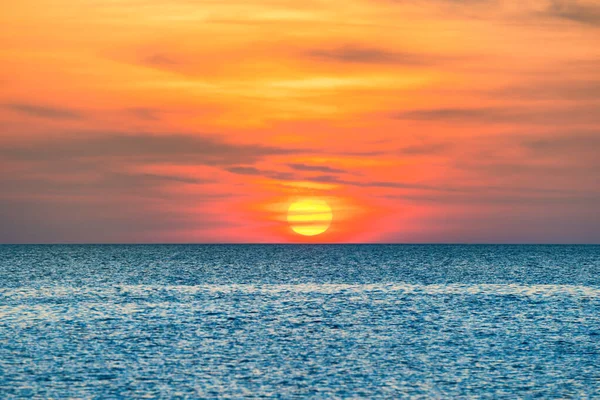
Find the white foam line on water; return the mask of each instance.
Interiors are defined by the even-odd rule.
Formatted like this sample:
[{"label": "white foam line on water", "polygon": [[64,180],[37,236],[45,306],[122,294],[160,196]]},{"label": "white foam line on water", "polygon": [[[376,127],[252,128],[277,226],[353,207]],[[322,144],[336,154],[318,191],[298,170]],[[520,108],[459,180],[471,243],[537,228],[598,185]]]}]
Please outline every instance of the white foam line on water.
[{"label": "white foam line on water", "polygon": [[54,297],[66,297],[74,295],[110,296],[127,295],[145,296],[152,295],[185,294],[189,295],[200,294],[232,294],[237,293],[270,295],[283,293],[306,294],[312,293],[319,294],[362,294],[366,295],[387,294],[409,295],[413,294],[424,295],[463,295],[534,296],[551,296],[564,295],[590,297],[600,297],[600,288],[586,286],[549,284],[545,285],[499,284],[434,284],[430,285],[397,283],[391,284],[309,284],[204,284],[191,286],[177,285],[123,285],[92,287],[87,286],[79,287],[62,286],[33,288],[29,287],[0,289],[0,297],[21,298]]}]

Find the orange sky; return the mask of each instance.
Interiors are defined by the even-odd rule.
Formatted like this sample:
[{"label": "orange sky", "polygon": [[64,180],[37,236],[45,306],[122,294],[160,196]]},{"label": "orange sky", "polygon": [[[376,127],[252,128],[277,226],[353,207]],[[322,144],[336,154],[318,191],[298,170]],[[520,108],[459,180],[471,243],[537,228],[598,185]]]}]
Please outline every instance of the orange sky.
[{"label": "orange sky", "polygon": [[[0,5],[0,242],[591,242],[600,243],[600,1],[388,0],[255,0],[21,0]],[[333,223],[326,233],[307,239],[295,234],[286,223],[286,209],[295,199],[324,198],[333,209]]]}]

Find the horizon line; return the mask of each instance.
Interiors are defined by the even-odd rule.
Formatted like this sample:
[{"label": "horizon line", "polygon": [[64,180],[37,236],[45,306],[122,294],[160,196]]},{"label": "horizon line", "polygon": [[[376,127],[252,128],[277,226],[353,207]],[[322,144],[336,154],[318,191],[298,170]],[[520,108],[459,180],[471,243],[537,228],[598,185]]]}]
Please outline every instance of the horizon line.
[{"label": "horizon line", "polygon": [[243,245],[274,245],[283,246],[287,245],[292,246],[298,245],[321,246],[373,245],[385,245],[389,246],[396,245],[400,246],[423,245],[463,245],[484,246],[488,245],[525,246],[539,246],[543,245],[566,246],[598,246],[600,243],[586,242],[573,242],[569,243],[549,242],[346,242],[342,243],[330,242],[315,243],[293,242],[192,242],[24,242],[10,243],[0,243],[0,246],[37,245],[131,245],[200,245],[204,246],[213,245],[222,245],[226,246]]}]

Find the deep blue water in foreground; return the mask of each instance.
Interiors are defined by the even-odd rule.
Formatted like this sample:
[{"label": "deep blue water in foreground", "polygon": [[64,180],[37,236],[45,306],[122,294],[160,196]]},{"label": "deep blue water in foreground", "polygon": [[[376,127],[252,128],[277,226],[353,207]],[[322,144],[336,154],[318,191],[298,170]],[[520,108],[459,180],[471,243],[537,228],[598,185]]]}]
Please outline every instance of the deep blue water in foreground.
[{"label": "deep blue water in foreground", "polygon": [[152,245],[130,246],[87,245],[9,246],[0,246],[0,399],[15,398],[265,398],[600,398],[600,246],[368,245]]}]

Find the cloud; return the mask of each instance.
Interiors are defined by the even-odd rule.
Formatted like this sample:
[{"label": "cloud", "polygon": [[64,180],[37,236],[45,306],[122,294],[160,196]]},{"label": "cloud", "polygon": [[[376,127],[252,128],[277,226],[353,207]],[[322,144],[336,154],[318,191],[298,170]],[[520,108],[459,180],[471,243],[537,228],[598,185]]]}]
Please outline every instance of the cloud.
[{"label": "cloud", "polygon": [[267,170],[259,169],[254,167],[248,166],[236,166],[232,167],[225,168],[226,171],[236,174],[241,175],[264,176],[265,177],[277,180],[293,180],[297,178],[294,175],[289,173]]},{"label": "cloud", "polygon": [[33,170],[28,173],[22,173],[19,177],[7,176],[0,177],[0,184],[6,197],[29,198],[44,197],[67,198],[117,198],[132,195],[142,197],[147,199],[159,197],[164,197],[164,188],[169,185],[179,185],[183,184],[194,185],[213,183],[213,180],[186,176],[116,172],[98,167],[92,171],[88,171],[82,174],[72,176],[64,175],[64,173],[46,172],[47,167],[42,171]]},{"label": "cloud", "polygon": [[[272,179],[284,181],[304,181],[324,183],[332,183],[353,185],[353,183],[341,179],[336,176],[328,175],[322,175],[308,178],[297,175],[293,173],[266,170],[248,166],[235,166],[233,167],[224,168],[229,172],[241,175],[261,176]],[[311,169],[307,171],[318,171]],[[303,169],[296,169],[299,170]]]},{"label": "cloud", "polygon": [[[352,45],[347,45],[341,47],[330,49],[314,49],[305,53],[310,57],[328,61],[347,63],[389,64],[419,65],[428,64],[434,61],[432,57],[428,55],[403,52],[396,52],[370,47],[364,47]],[[440,59],[437,56],[436,60]]]},{"label": "cloud", "polygon": [[508,109],[486,108],[471,109],[463,108],[437,108],[435,109],[429,109],[413,110],[402,112],[394,113],[393,117],[397,119],[428,120],[461,121],[480,121],[484,122],[491,121],[495,121],[499,119],[504,119],[507,117],[513,118],[520,112]]},{"label": "cloud", "polygon": [[334,173],[344,173],[347,171],[326,166],[309,165],[305,164],[295,163],[288,164],[288,166],[293,169],[299,171],[313,172]]},{"label": "cloud", "polygon": [[550,155],[556,154],[557,152],[562,153],[575,151],[576,152],[583,152],[592,151],[597,154],[597,149],[600,149],[600,132],[595,133],[586,133],[545,136],[546,137],[527,138],[522,140],[521,145],[528,149],[540,153],[546,153]]},{"label": "cloud", "polygon": [[25,103],[10,103],[5,105],[5,108],[19,113],[38,118],[57,119],[79,119],[83,116],[78,112],[72,109],[52,107]]},{"label": "cloud", "polygon": [[322,176],[312,177],[305,180],[313,182],[336,184],[360,187],[374,187],[383,188],[406,189],[428,190],[441,191],[450,191],[461,190],[455,188],[430,185],[415,183],[410,183],[387,181],[369,181],[365,182],[357,181],[348,181],[332,175],[320,175]]},{"label": "cloud", "polygon": [[571,191],[558,188],[554,189],[550,189],[531,186],[524,187],[515,185],[501,186],[482,185],[470,186],[448,183],[439,184],[433,183],[423,183],[388,181],[348,181],[332,175],[321,175],[306,180],[313,182],[344,185],[357,187],[372,188],[402,189],[412,191],[416,191],[424,193],[436,193],[474,195],[482,193],[493,193],[500,194],[509,193],[532,194],[548,195],[573,194]]},{"label": "cloud", "polygon": [[600,5],[589,2],[585,2],[574,0],[553,0],[549,6],[547,11],[548,15],[580,23],[596,26],[600,26]]},{"label": "cloud", "polygon": [[146,174],[136,174],[128,173],[130,174],[118,173],[111,176],[123,182],[127,187],[131,187],[134,184],[146,186],[165,183],[175,183],[198,184],[210,183],[215,181],[208,179],[202,179],[190,177],[173,175]]},{"label": "cloud", "polygon": [[63,135],[59,137],[47,137],[21,142],[4,143],[0,150],[0,154],[7,159],[25,161],[53,161],[118,158],[133,162],[166,162],[182,164],[211,165],[216,166],[221,165],[252,164],[266,156],[298,153],[300,149],[287,149],[264,145],[236,144],[228,142],[216,136],[177,134],[129,134],[110,132],[104,133],[81,133],[77,135]]},{"label": "cloud", "polygon": [[3,229],[0,229],[0,243],[133,243],[138,242],[193,241],[198,239],[189,233],[203,231],[209,233],[208,238],[214,237],[215,226],[224,227],[233,226],[232,221],[222,219],[215,215],[191,213],[186,211],[190,204],[184,199],[170,199],[172,207],[153,207],[149,204],[108,197],[96,202],[71,201],[42,199],[25,199],[13,200],[0,198],[0,219]]},{"label": "cloud", "polygon": [[552,175],[547,176],[568,175],[572,176],[572,180],[578,180],[600,174],[600,160],[598,157],[598,149],[600,149],[600,132],[597,133],[575,133],[559,135],[547,135],[543,137],[531,138],[526,138],[521,140],[521,146],[530,152],[530,158],[535,158],[547,160],[547,163],[555,164],[558,170]]},{"label": "cloud", "polygon": [[[227,216],[199,210],[197,205],[205,201],[214,211],[213,201],[222,201],[228,182],[218,181],[210,176],[193,176],[168,173],[138,173],[141,168],[162,163],[212,166],[241,173],[260,172],[250,166],[266,157],[300,151],[258,144],[234,144],[216,136],[173,134],[134,135],[115,132],[83,132],[78,134],[66,134],[31,138],[14,135],[2,140],[0,159],[3,169],[16,172],[0,174],[0,226],[7,229],[0,229],[0,242],[39,242],[56,241],[123,242],[164,240],[171,241],[190,241],[198,238],[187,236],[190,230],[196,232],[210,227],[227,230]],[[273,171],[272,176],[277,179],[285,178]],[[208,240],[218,240],[212,233]],[[241,169],[239,163],[250,165]]]},{"label": "cloud", "polygon": [[563,193],[578,189],[585,191],[593,190],[594,186],[600,190],[600,186],[594,183],[594,176],[600,173],[600,160],[597,156],[597,150],[600,146],[600,132],[590,131],[578,131],[566,127],[553,132],[539,133],[524,131],[491,135],[462,139],[456,146],[458,152],[446,157],[445,161],[450,168],[450,176],[457,174],[467,182],[496,182],[498,186],[519,187],[527,191],[527,185],[541,193]]},{"label": "cloud", "polygon": [[336,176],[330,175],[319,175],[321,176],[312,177],[307,181],[322,183],[332,183],[336,184],[353,185],[353,183],[342,179]]},{"label": "cloud", "polygon": [[155,121],[159,120],[158,114],[159,110],[153,108],[139,107],[135,107],[133,108],[129,108],[124,111],[142,120],[151,121]]},{"label": "cloud", "polygon": [[79,162],[70,161],[55,168],[55,162],[46,162],[30,165],[28,170],[20,170],[18,175],[0,174],[0,227],[0,242],[149,242],[165,240],[173,234],[185,241],[194,240],[185,234],[191,231],[195,232],[227,226],[229,222],[216,214],[203,213],[197,204],[209,203],[223,198],[225,194],[213,191],[207,192],[205,188],[191,188],[171,190],[171,186],[213,184],[212,179],[170,174],[116,172],[111,169],[119,166],[105,161],[91,165],[81,171]]},{"label": "cloud", "polygon": [[554,173],[559,172],[563,167],[559,165],[543,165],[527,162],[527,160],[519,161],[520,160],[499,162],[488,162],[484,160],[465,161],[461,160],[453,164],[459,169],[481,173],[488,177],[502,175],[511,175],[518,176],[527,173]]},{"label": "cloud", "polygon": [[374,157],[387,154],[388,153],[387,151],[377,150],[372,150],[370,151],[350,151],[340,152],[339,154],[346,156],[371,157]]},{"label": "cloud", "polygon": [[378,240],[382,242],[448,243],[450,238],[452,243],[501,243],[512,244],[517,243],[596,244],[600,242],[600,233],[598,226],[600,219],[591,207],[574,212],[577,206],[565,211],[566,204],[546,205],[532,204],[527,207],[515,207],[511,204],[503,205],[467,205],[456,204],[452,209],[438,203],[435,207],[444,207],[445,212],[421,220],[420,229],[411,229],[400,224],[401,228],[384,234]]},{"label": "cloud", "polygon": [[234,167],[226,168],[227,171],[233,173],[243,175],[261,175],[265,173],[265,171],[263,171],[257,168],[253,167],[236,166]]},{"label": "cloud", "polygon": [[141,60],[142,64],[147,65],[158,67],[171,67],[179,64],[179,62],[172,58],[166,55],[157,53],[146,57]]},{"label": "cloud", "polygon": [[[540,17],[545,18],[558,18],[568,20],[573,22],[595,26],[600,25],[600,5],[594,0],[542,0],[539,2],[521,2],[515,1],[514,4],[520,6],[520,11],[526,16],[536,19]],[[488,19],[503,15],[503,3],[496,0],[425,0],[427,1],[415,2],[423,5],[430,4],[436,4],[439,6],[451,6],[454,12],[461,10],[467,11],[472,16],[474,11],[477,17]],[[406,2],[402,0],[387,0],[385,1],[402,4]],[[476,10],[475,6],[483,6],[483,9]]]},{"label": "cloud", "polygon": [[442,152],[446,150],[451,146],[447,143],[432,143],[430,144],[423,144],[408,146],[399,149],[399,153],[405,155],[415,155],[413,156],[422,155],[426,155],[437,154]]},{"label": "cloud", "polygon": [[[553,81],[548,81],[535,82],[523,85],[506,87],[498,90],[493,90],[489,92],[490,96],[496,97],[500,96],[504,98],[517,99],[522,99],[575,100],[580,101],[597,100],[600,96],[600,80],[569,80]],[[573,74],[584,74],[587,67],[584,62],[579,65],[570,66],[573,70]],[[600,65],[600,60],[595,62],[596,68]]]},{"label": "cloud", "polygon": [[591,207],[600,202],[600,194],[586,194],[580,195],[568,194],[542,195],[530,194],[526,192],[518,193],[494,194],[485,193],[425,193],[385,196],[389,199],[405,200],[417,203],[431,203],[445,205],[499,205],[522,206],[526,207],[543,205],[550,206],[568,206],[574,204],[581,206]]},{"label": "cloud", "polygon": [[591,106],[572,106],[570,107],[563,107],[556,109],[541,109],[517,107],[507,108],[483,107],[485,108],[443,108],[425,109],[404,111],[392,113],[391,117],[395,119],[406,120],[440,121],[447,122],[488,123],[512,123],[535,124],[550,124],[595,123],[600,122],[600,113],[597,112],[597,107]]}]

